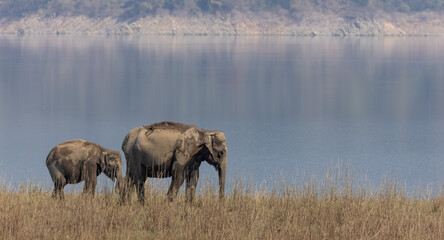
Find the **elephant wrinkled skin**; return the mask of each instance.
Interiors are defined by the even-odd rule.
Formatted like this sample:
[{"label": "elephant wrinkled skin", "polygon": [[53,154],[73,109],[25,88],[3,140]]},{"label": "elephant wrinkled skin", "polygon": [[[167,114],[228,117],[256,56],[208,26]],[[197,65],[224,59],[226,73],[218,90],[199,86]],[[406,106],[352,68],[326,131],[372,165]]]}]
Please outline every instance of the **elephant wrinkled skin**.
[{"label": "elephant wrinkled skin", "polygon": [[48,155],[46,161],[46,165],[54,183],[54,188],[53,197],[59,197],[63,198],[63,189],[66,184],[74,184],[85,180],[84,193],[89,193],[94,195],[98,175],[103,172],[107,176],[113,180],[117,179],[116,188],[119,188],[122,180],[122,162],[120,153],[117,151],[111,150],[94,143],[79,139],[75,139],[61,143],[53,148]]},{"label": "elephant wrinkled skin", "polygon": [[[190,202],[193,200],[199,176],[199,166],[203,160],[214,166],[218,172],[219,182],[219,194],[220,198],[224,198],[225,179],[227,164],[227,151],[225,135],[222,132],[217,130],[213,131],[202,129],[196,126],[173,122],[161,122],[146,126],[139,127],[130,131],[126,136],[122,144],[122,149],[125,155],[127,165],[126,182],[130,188],[135,185],[139,200],[143,205],[144,201],[144,184],[147,177],[156,178],[161,178],[172,177],[172,181],[167,194],[170,201],[174,199],[186,178],[186,199]],[[128,194],[123,192],[122,197],[124,202]]]}]

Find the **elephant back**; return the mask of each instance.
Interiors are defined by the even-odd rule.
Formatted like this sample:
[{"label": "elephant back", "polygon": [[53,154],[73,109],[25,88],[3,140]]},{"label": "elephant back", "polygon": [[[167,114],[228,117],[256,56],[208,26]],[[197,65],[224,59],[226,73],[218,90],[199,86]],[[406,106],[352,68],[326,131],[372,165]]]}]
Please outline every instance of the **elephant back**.
[{"label": "elephant back", "polygon": [[150,130],[167,130],[178,131],[181,133],[183,133],[189,129],[192,128],[200,129],[200,128],[194,125],[185,124],[176,122],[168,121],[164,121],[162,122],[156,123],[146,126],[144,126],[145,129]]},{"label": "elephant back", "polygon": [[75,140],[70,140],[59,144],[52,149],[49,153],[46,160],[46,165],[48,166],[52,163],[58,161],[67,161],[74,162],[83,160],[88,159],[92,155],[96,155],[100,154],[100,149],[103,149],[100,145],[93,143],[87,141],[82,139],[73,139]]},{"label": "elephant back", "polygon": [[[125,154],[130,154],[136,151],[153,152],[153,151],[157,152],[172,151],[175,145],[177,140],[182,133],[176,129],[167,129],[161,128],[153,129],[142,127],[135,130],[137,131],[132,131],[126,136],[122,145],[122,149]],[[152,149],[156,147],[156,150]]]},{"label": "elephant back", "polygon": [[[174,122],[168,121],[156,123],[146,126],[138,127],[131,130],[125,137],[122,143],[122,150],[125,154],[129,154],[137,144],[143,144],[150,139],[150,135],[153,133],[163,132],[167,135],[174,135],[183,133],[187,130],[191,128],[198,128],[198,127],[181,123]],[[158,136],[151,139],[153,140],[157,138]]]}]

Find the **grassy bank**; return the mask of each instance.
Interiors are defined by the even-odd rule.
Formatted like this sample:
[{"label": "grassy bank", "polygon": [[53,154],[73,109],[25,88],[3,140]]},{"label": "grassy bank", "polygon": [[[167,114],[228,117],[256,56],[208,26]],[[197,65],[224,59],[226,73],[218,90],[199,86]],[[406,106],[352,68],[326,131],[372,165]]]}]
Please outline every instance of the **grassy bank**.
[{"label": "grassy bank", "polygon": [[428,197],[430,192],[424,190],[413,193],[406,193],[392,181],[384,181],[379,188],[371,188],[355,182],[351,176],[327,173],[324,181],[319,182],[308,180],[301,184],[278,183],[274,189],[262,190],[238,181],[232,186],[224,201],[219,200],[209,184],[202,188],[193,205],[186,204],[182,194],[172,203],[168,202],[165,195],[166,190],[153,186],[148,186],[145,206],[138,205],[134,196],[131,202],[119,206],[117,196],[109,193],[99,193],[94,199],[77,194],[66,194],[64,201],[53,200],[49,191],[31,185],[23,186],[19,189],[9,189],[3,184],[0,193],[0,239],[422,239],[444,239],[444,199],[440,193],[433,197]]}]

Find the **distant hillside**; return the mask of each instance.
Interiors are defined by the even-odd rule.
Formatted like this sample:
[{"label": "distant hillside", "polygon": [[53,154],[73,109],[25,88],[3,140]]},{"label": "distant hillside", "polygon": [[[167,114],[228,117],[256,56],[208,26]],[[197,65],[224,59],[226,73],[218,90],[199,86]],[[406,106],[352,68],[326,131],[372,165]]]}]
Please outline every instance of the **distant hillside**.
[{"label": "distant hillside", "polygon": [[247,11],[252,12],[271,12],[281,14],[297,20],[312,12],[326,12],[341,15],[362,15],[371,14],[381,10],[388,12],[402,12],[439,11],[444,10],[444,0],[0,0],[0,17],[5,18],[21,18],[38,12],[46,16],[86,16],[92,18],[101,18],[108,17],[117,18],[123,21],[133,21],[151,15],[155,15],[162,11],[167,11],[171,14],[190,15],[206,14],[229,13],[235,10],[243,12]]},{"label": "distant hillside", "polygon": [[310,36],[369,36],[392,35],[442,35],[444,31],[444,0],[0,0],[0,33],[103,34],[113,35],[118,34],[225,35],[260,34]]}]

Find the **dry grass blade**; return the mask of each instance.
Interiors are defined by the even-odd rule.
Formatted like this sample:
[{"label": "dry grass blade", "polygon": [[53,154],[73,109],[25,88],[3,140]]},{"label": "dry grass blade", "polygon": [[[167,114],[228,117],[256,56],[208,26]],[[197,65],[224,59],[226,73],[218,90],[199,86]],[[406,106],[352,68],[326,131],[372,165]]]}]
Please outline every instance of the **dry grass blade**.
[{"label": "dry grass blade", "polygon": [[36,185],[26,184],[15,190],[3,182],[0,189],[0,239],[354,239],[444,239],[444,200],[441,189],[436,192],[434,198],[429,188],[423,192],[407,194],[404,188],[399,186],[392,180],[385,180],[377,190],[369,188],[367,184],[360,186],[348,172],[329,171],[321,182],[313,178],[301,184],[281,182],[271,189],[265,186],[256,187],[241,180],[236,180],[231,187],[224,201],[220,202],[211,183],[204,184],[192,205],[186,203],[183,194],[170,204],[166,197],[166,186],[147,185],[146,205],[142,206],[138,204],[134,195],[128,204],[119,204],[118,196],[105,192],[99,192],[94,199],[78,194],[66,194],[64,201],[52,200],[50,191]]}]

